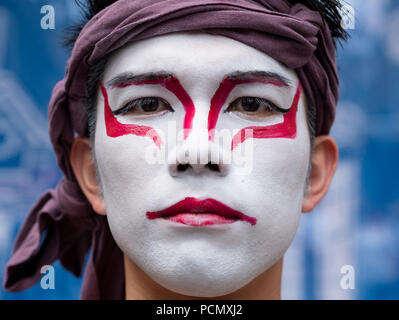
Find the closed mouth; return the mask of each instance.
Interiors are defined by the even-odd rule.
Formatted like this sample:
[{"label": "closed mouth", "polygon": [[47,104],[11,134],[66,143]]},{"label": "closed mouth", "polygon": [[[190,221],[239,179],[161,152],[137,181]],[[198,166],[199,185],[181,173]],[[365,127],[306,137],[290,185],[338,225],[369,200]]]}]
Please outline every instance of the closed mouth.
[{"label": "closed mouth", "polygon": [[255,226],[256,222],[256,218],[248,216],[241,212],[233,209],[219,201],[210,198],[202,200],[192,197],[186,197],[185,199],[163,210],[152,212],[147,212],[146,215],[148,219],[153,219],[162,218],[174,222],[192,226],[206,226],[218,224],[230,224],[239,221],[243,221]]}]

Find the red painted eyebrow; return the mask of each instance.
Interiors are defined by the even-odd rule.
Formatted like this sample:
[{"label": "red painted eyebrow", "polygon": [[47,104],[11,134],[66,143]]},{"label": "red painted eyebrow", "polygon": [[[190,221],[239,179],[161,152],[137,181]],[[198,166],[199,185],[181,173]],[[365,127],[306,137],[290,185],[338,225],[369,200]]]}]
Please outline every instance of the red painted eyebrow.
[{"label": "red painted eyebrow", "polygon": [[232,76],[224,79],[220,84],[211,101],[211,105],[208,116],[208,124],[209,140],[213,141],[214,137],[214,132],[218,120],[219,114],[227,98],[236,85],[257,82],[261,83],[274,85],[278,87],[290,87],[287,81],[280,76],[276,74],[272,75],[268,72],[257,72],[253,73],[247,74],[245,76],[241,75],[236,76]]},{"label": "red painted eyebrow", "polygon": [[183,124],[184,134],[184,140],[188,137],[192,127],[192,123],[195,113],[195,109],[194,104],[190,97],[183,87],[180,83],[178,79],[172,76],[167,74],[162,75],[156,74],[158,75],[151,74],[136,76],[130,76],[125,74],[117,77],[107,84],[113,87],[122,88],[132,85],[142,85],[146,84],[157,85],[155,84],[161,85],[170,91],[179,99],[183,106],[185,110],[185,115]]}]

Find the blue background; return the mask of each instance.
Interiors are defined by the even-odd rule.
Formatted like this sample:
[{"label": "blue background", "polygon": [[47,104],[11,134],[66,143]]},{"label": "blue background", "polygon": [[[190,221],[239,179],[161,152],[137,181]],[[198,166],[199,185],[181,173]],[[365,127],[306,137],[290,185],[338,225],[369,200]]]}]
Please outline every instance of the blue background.
[{"label": "blue background", "polygon": [[[341,93],[336,122],[331,133],[340,147],[340,163],[329,193],[316,210],[303,216],[297,235],[285,258],[283,280],[283,299],[399,299],[399,172],[397,168],[399,159],[399,2],[392,0],[347,1],[355,7],[355,28],[349,31],[353,38],[338,53],[338,62],[341,80]],[[2,281],[5,265],[10,256],[14,239],[30,208],[44,191],[55,186],[61,175],[57,167],[47,134],[47,104],[53,87],[63,76],[68,52],[59,45],[63,28],[80,19],[78,9],[72,0],[0,0],[0,277]],[[81,281],[65,271],[55,262],[55,290],[43,290],[38,284],[25,292],[9,293],[0,288],[0,299],[78,299]],[[44,30],[40,28],[41,6],[51,4],[55,10],[55,30]],[[340,271],[343,265],[352,265],[355,271],[355,289],[344,290],[340,284],[343,275]]]}]

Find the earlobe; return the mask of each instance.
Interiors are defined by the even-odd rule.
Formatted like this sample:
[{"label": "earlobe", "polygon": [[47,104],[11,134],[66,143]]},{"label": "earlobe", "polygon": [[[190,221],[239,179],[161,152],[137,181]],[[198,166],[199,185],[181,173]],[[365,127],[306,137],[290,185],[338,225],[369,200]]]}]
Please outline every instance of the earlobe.
[{"label": "earlobe", "polygon": [[308,212],[312,211],[325,195],[329,188],[337,166],[339,157],[338,151],[338,147],[334,140],[329,136],[326,135],[322,136],[315,137],[314,147],[314,151],[312,159],[312,168],[307,192],[303,201],[302,212]]},{"label": "earlobe", "polygon": [[70,156],[70,161],[76,178],[82,190],[95,212],[101,215],[106,215],[105,203],[101,194],[95,171],[94,161],[91,152],[91,144],[89,138],[77,137],[72,144]]}]

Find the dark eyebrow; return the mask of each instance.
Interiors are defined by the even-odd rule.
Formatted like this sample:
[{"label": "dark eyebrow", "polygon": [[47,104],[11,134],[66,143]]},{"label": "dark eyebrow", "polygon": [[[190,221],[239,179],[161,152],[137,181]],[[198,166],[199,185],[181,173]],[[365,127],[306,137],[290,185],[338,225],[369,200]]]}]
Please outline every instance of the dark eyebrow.
[{"label": "dark eyebrow", "polygon": [[[126,72],[118,75],[112,79],[106,82],[106,86],[121,88],[137,82],[146,81],[157,80],[166,78],[171,77],[175,77],[172,73],[164,71],[160,71],[158,72],[149,72],[141,74],[135,74],[131,72]],[[291,87],[291,82],[285,77],[280,74],[274,72],[262,71],[255,70],[253,71],[235,71],[231,73],[227,74],[222,78],[227,79],[235,82],[249,80],[258,79],[266,81],[270,81],[271,80],[277,82],[280,86],[287,87]]]},{"label": "dark eyebrow", "polygon": [[115,87],[123,87],[131,83],[139,82],[141,81],[156,80],[166,78],[167,78],[174,75],[173,74],[165,71],[161,71],[157,72],[149,72],[141,74],[135,74],[130,72],[126,72],[118,75],[114,78],[106,82],[106,86]]},{"label": "dark eyebrow", "polygon": [[262,80],[266,82],[271,80],[277,83],[281,86],[286,87],[291,87],[291,81],[285,77],[280,74],[274,72],[264,71],[260,71],[254,70],[256,71],[246,71],[244,72],[240,71],[236,71],[225,76],[230,79],[228,80],[235,81],[241,81],[257,79]]}]

